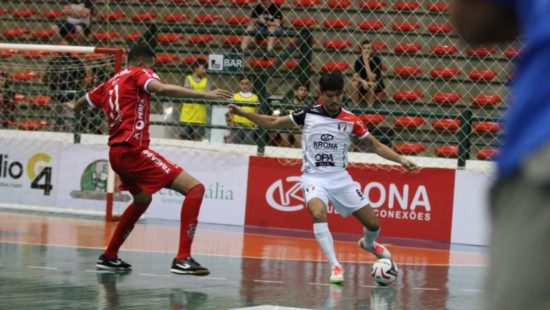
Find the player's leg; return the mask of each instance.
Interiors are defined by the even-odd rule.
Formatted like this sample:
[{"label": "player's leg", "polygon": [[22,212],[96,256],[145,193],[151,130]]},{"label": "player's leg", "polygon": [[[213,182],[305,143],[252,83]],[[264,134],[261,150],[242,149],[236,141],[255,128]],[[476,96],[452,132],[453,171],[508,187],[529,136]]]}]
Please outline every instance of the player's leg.
[{"label": "player's leg", "polygon": [[152,201],[152,196],[143,192],[139,192],[131,195],[133,196],[133,202],[129,205],[123,213],[108,246],[106,250],[99,258],[95,266],[100,269],[117,270],[127,270],[131,269],[131,265],[118,258],[118,252],[121,246],[134,228],[135,224],[146,210]]},{"label": "player's leg", "polygon": [[[251,40],[251,39],[250,35],[244,35],[241,42],[241,51],[244,52],[245,52]],[[246,29],[247,32],[249,32],[255,29],[254,25],[248,25]]]},{"label": "player's leg", "polygon": [[358,241],[358,245],[362,248],[374,254],[378,258],[391,258],[391,254],[387,248],[381,244],[375,241],[376,237],[379,235],[380,229],[380,225],[375,213],[373,209],[367,204],[367,205],[351,214],[360,221],[364,228],[364,236]]},{"label": "player's leg", "polygon": [[187,172],[183,171],[175,178],[168,187],[184,195],[185,195],[181,211],[180,238],[178,252],[172,264],[171,272],[178,274],[189,275],[209,275],[209,269],[203,267],[191,257],[191,248],[196,228],[198,221],[198,217],[205,191],[204,185]]}]

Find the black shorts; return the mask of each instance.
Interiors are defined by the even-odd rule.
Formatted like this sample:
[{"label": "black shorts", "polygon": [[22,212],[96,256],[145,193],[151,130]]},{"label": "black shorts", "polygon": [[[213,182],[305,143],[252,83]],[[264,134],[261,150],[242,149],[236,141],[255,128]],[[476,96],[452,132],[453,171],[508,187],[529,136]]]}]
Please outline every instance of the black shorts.
[{"label": "black shorts", "polygon": [[89,26],[83,23],[74,24],[69,22],[58,23],[59,33],[63,38],[69,34],[73,34],[76,30],[76,27],[79,26],[83,28],[85,36],[88,36],[91,32],[91,30]]}]

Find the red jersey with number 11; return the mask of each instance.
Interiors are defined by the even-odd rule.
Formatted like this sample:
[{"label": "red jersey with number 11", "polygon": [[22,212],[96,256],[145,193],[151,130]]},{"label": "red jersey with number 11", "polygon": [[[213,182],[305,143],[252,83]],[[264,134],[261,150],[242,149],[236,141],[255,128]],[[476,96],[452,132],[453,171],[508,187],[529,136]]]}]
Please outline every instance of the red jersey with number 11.
[{"label": "red jersey with number 11", "polygon": [[100,108],[104,111],[108,119],[109,128],[109,146],[119,143],[128,143],[134,146],[149,146],[149,125],[150,103],[151,95],[147,89],[148,84],[154,80],[160,80],[157,74],[147,68],[134,67],[132,68],[126,68],[109,79],[86,94],[87,103],[92,106]]}]

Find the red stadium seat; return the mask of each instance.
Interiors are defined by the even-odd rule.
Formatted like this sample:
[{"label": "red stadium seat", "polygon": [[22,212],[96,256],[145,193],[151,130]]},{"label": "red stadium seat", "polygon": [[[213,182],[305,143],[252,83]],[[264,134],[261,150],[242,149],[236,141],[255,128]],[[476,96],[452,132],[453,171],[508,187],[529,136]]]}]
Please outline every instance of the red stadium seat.
[{"label": "red stadium seat", "polygon": [[322,71],[326,71],[328,72],[335,71],[339,71],[343,72],[349,69],[350,67],[351,66],[347,63],[343,62],[328,62],[324,64],[323,64],[321,68]]},{"label": "red stadium seat", "polygon": [[57,10],[49,10],[41,13],[42,16],[47,19],[57,19],[63,16],[65,16],[64,15],[63,11]]},{"label": "red stadium seat", "polygon": [[376,126],[380,125],[385,119],[385,117],[383,115],[379,114],[362,114],[358,116],[367,126],[369,125]]},{"label": "red stadium seat", "polygon": [[400,22],[392,24],[392,29],[395,31],[404,32],[408,32],[412,31],[417,30],[420,28],[420,24],[419,23],[411,22]]},{"label": "red stadium seat", "polygon": [[138,22],[147,22],[153,20],[158,17],[157,13],[151,12],[147,12],[149,13],[139,13],[132,16],[132,20]]},{"label": "red stadium seat", "polygon": [[37,79],[41,78],[41,75],[39,73],[32,71],[27,71],[23,72],[16,72],[11,74],[10,76],[13,80],[20,81],[28,81]]},{"label": "red stadium seat", "polygon": [[9,12],[8,10],[4,8],[0,8],[0,15],[5,15],[9,13]]},{"label": "red stadium seat", "polygon": [[251,19],[249,16],[231,16],[224,19],[227,24],[234,25],[245,25],[249,23]]},{"label": "red stadium seat", "polygon": [[463,97],[459,94],[457,93],[446,93],[440,92],[442,93],[437,93],[432,96],[433,103],[434,102],[438,104],[453,104],[459,101]]},{"label": "red stadium seat", "polygon": [[461,125],[461,121],[459,119],[455,119],[446,118],[442,119],[438,119],[433,121],[432,123],[432,127],[437,130],[446,131],[453,131],[457,130],[460,126]]},{"label": "red stadium seat", "polygon": [[377,42],[372,42],[372,46],[374,50],[378,52],[379,51],[386,49],[387,47],[386,43],[385,43],[381,41],[375,41]]},{"label": "red stadium seat", "polygon": [[161,33],[163,34],[158,34],[156,38],[159,43],[164,44],[171,44],[180,41],[184,39],[184,37],[182,34],[174,33]]},{"label": "red stadium seat", "polygon": [[206,44],[213,42],[215,38],[213,35],[205,34],[198,34],[190,37],[188,41],[193,45]]},{"label": "red stadium seat", "polygon": [[29,120],[19,121],[18,126],[17,126],[19,130],[39,130],[44,128],[48,126],[49,124],[50,123],[46,120],[38,119],[31,119]]},{"label": "red stadium seat", "polygon": [[95,40],[100,41],[111,41],[116,39],[120,36],[119,35],[117,32],[113,31],[110,31],[106,32],[100,32],[92,34],[92,36]]},{"label": "red stadium seat", "polygon": [[476,154],[476,157],[481,160],[490,160],[494,158],[498,153],[499,152],[495,149],[491,147],[486,147],[482,149]]},{"label": "red stadium seat", "polygon": [[394,4],[394,9],[395,9],[399,11],[413,11],[419,8],[420,6],[421,5],[417,2],[413,1],[399,1]]},{"label": "red stadium seat", "polygon": [[46,106],[49,104],[51,100],[50,96],[42,95],[37,95],[39,96],[35,96],[28,98],[26,100],[30,106],[34,106],[41,107]]},{"label": "red stadium seat", "polygon": [[394,121],[394,126],[400,128],[404,128],[415,129],[423,125],[425,121],[422,117],[418,116],[403,116],[396,118]]},{"label": "red stadium seat", "polygon": [[449,24],[437,23],[433,23],[429,25],[428,24],[427,30],[431,33],[448,33],[452,31],[453,30],[453,26]]},{"label": "red stadium seat", "polygon": [[518,57],[520,55],[521,51],[520,49],[512,48],[507,48],[504,52],[504,56],[510,59]]},{"label": "red stadium seat", "polygon": [[474,70],[469,73],[470,80],[471,79],[477,81],[481,80],[486,81],[490,81],[497,77],[497,72],[493,70]]},{"label": "red stadium seat", "polygon": [[222,0],[199,0],[199,3],[204,4],[208,4],[213,5],[218,4],[222,2]]},{"label": "red stadium seat", "polygon": [[230,36],[224,36],[220,38],[220,40],[222,44],[233,45],[240,45],[242,41],[242,36],[232,35],[228,35]]},{"label": "red stadium seat", "polygon": [[490,56],[490,55],[494,54],[495,50],[495,48],[470,48],[466,50],[466,54],[469,56],[486,57]]},{"label": "red stadium seat", "polygon": [[281,6],[285,4],[285,0],[272,0],[272,2],[279,6]]},{"label": "red stadium seat", "polygon": [[22,94],[14,94],[13,99],[16,102],[20,104],[21,103],[25,101],[26,100],[26,96]]},{"label": "red stadium seat", "polygon": [[167,64],[174,63],[179,61],[179,59],[178,55],[174,54],[162,53],[163,54],[158,54],[156,57],[156,62],[162,64],[166,65]]},{"label": "red stadium seat", "polygon": [[327,20],[323,23],[324,27],[329,28],[344,28],[351,24],[351,23],[349,20],[345,19],[330,19],[332,20]]},{"label": "red stadium seat", "polygon": [[501,127],[499,123],[490,121],[482,121],[474,123],[473,127],[474,131],[478,132],[479,133],[497,133],[500,131]]},{"label": "red stadium seat", "polygon": [[185,57],[181,60],[187,65],[191,65],[196,61],[200,59],[207,61],[208,60],[208,56],[204,55],[190,55]]},{"label": "red stadium seat", "polygon": [[379,20],[375,20],[371,21],[364,21],[358,24],[359,29],[364,30],[379,30],[383,28],[385,26],[383,22]]},{"label": "red stadium seat", "polygon": [[476,96],[472,97],[472,104],[478,106],[495,106],[501,103],[502,102],[502,98],[500,96],[496,95],[481,94]]},{"label": "red stadium seat", "polygon": [[311,18],[298,18],[293,20],[292,19],[291,24],[295,27],[299,28],[306,27],[313,27],[317,25],[317,21],[315,19]]},{"label": "red stadium seat", "polygon": [[295,6],[298,7],[313,7],[321,3],[320,2],[319,0],[295,0],[294,3]]},{"label": "red stadium seat", "polygon": [[450,6],[448,3],[445,3],[442,2],[438,3],[431,3],[426,6],[427,10],[431,12],[444,12],[449,10]]},{"label": "red stadium seat", "polygon": [[342,9],[349,8],[352,4],[353,3],[349,0],[328,0],[327,2],[327,6],[331,8],[338,8]]},{"label": "red stadium seat", "polygon": [[198,15],[192,20],[196,23],[205,24],[212,24],[214,23],[220,18],[219,15]]},{"label": "red stadium seat", "polygon": [[386,7],[386,4],[383,2],[385,1],[375,0],[368,0],[360,3],[359,7],[362,9],[369,10],[380,10]]},{"label": "red stadium seat", "polygon": [[454,67],[450,68],[439,67],[437,68],[432,69],[430,73],[432,78],[437,78],[448,79],[456,77],[461,74],[459,69]]},{"label": "red stadium seat", "polygon": [[414,102],[423,97],[423,96],[422,92],[418,91],[405,90],[403,91],[398,91],[394,93],[393,99],[396,101],[401,101]]},{"label": "red stadium seat", "polygon": [[12,49],[0,49],[0,57],[10,57],[18,53],[17,52],[17,51]]},{"label": "red stadium seat", "polygon": [[26,51],[22,52],[22,56],[26,58],[36,59],[39,58],[47,56],[51,55],[50,54],[50,52],[46,51],[34,50],[30,50],[32,51]]},{"label": "red stadium seat", "polygon": [[124,40],[127,42],[131,42],[136,41],[141,37],[141,35],[138,31],[131,33],[124,36]]},{"label": "red stadium seat", "polygon": [[459,153],[459,146],[446,144],[446,145],[439,146],[434,149],[434,152],[437,157],[450,158],[457,158]]},{"label": "red stadium seat", "polygon": [[396,145],[393,148],[397,153],[405,155],[416,155],[426,151],[426,147],[424,144],[420,143],[400,143]]},{"label": "red stadium seat", "polygon": [[259,69],[263,69],[271,67],[275,65],[276,63],[276,59],[265,59],[261,58],[263,59],[251,59],[249,63],[252,68]]},{"label": "red stadium seat", "polygon": [[250,5],[256,3],[256,0],[231,0],[231,3],[235,5],[241,6],[246,5]]},{"label": "red stadium seat", "polygon": [[294,59],[290,59],[285,62],[285,67],[290,70],[297,66],[298,64],[298,60]]},{"label": "red stadium seat", "polygon": [[11,38],[9,39],[19,38],[27,34],[29,31],[25,29],[21,28],[14,28],[12,29],[7,29],[2,31],[2,36],[3,34],[4,38]]},{"label": "red stadium seat", "polygon": [[452,55],[458,52],[458,48],[456,46],[452,45],[438,45],[431,48],[431,52],[436,55],[440,56],[447,55]]},{"label": "red stadium seat", "polygon": [[177,4],[181,4],[186,2],[189,0],[170,0],[172,3]]},{"label": "red stadium seat", "polygon": [[350,41],[344,40],[327,40],[322,43],[322,44],[325,49],[330,49],[343,50],[351,48],[353,45],[354,44]]},{"label": "red stadium seat", "polygon": [[395,74],[404,77],[408,77],[420,75],[422,72],[422,71],[421,67],[417,66],[399,66],[394,69]]},{"label": "red stadium seat", "polygon": [[421,44],[415,43],[399,43],[401,44],[397,44],[394,48],[394,53],[405,54],[413,54],[419,52],[422,48]]},{"label": "red stadium seat", "polygon": [[46,29],[42,30],[31,31],[31,36],[36,39],[41,40],[47,39],[51,38],[54,34],[54,30],[52,29]]},{"label": "red stadium seat", "polygon": [[171,14],[163,15],[162,17],[165,22],[170,23],[176,23],[181,22],[187,19],[187,15],[180,13],[173,13],[175,14]]},{"label": "red stadium seat", "polygon": [[100,16],[101,19],[109,21],[117,21],[122,19],[126,17],[126,14],[122,12],[108,12],[101,15]]},{"label": "red stadium seat", "polygon": [[15,18],[28,18],[33,16],[37,14],[38,13],[36,10],[32,9],[24,9],[20,10],[14,11],[13,10],[12,15]]}]

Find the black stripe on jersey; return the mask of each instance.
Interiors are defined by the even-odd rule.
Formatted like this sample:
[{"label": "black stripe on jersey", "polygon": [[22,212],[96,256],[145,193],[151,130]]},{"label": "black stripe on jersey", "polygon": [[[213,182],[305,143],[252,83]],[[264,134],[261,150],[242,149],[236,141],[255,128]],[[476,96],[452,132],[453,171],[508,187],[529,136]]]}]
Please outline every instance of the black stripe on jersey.
[{"label": "black stripe on jersey", "polygon": [[295,124],[300,125],[304,125],[305,121],[306,114],[308,114],[308,113],[331,118],[335,118],[340,114],[341,110],[336,114],[333,116],[329,115],[322,106],[323,105],[316,105],[312,107],[304,108],[300,109],[292,113],[291,116]]}]

